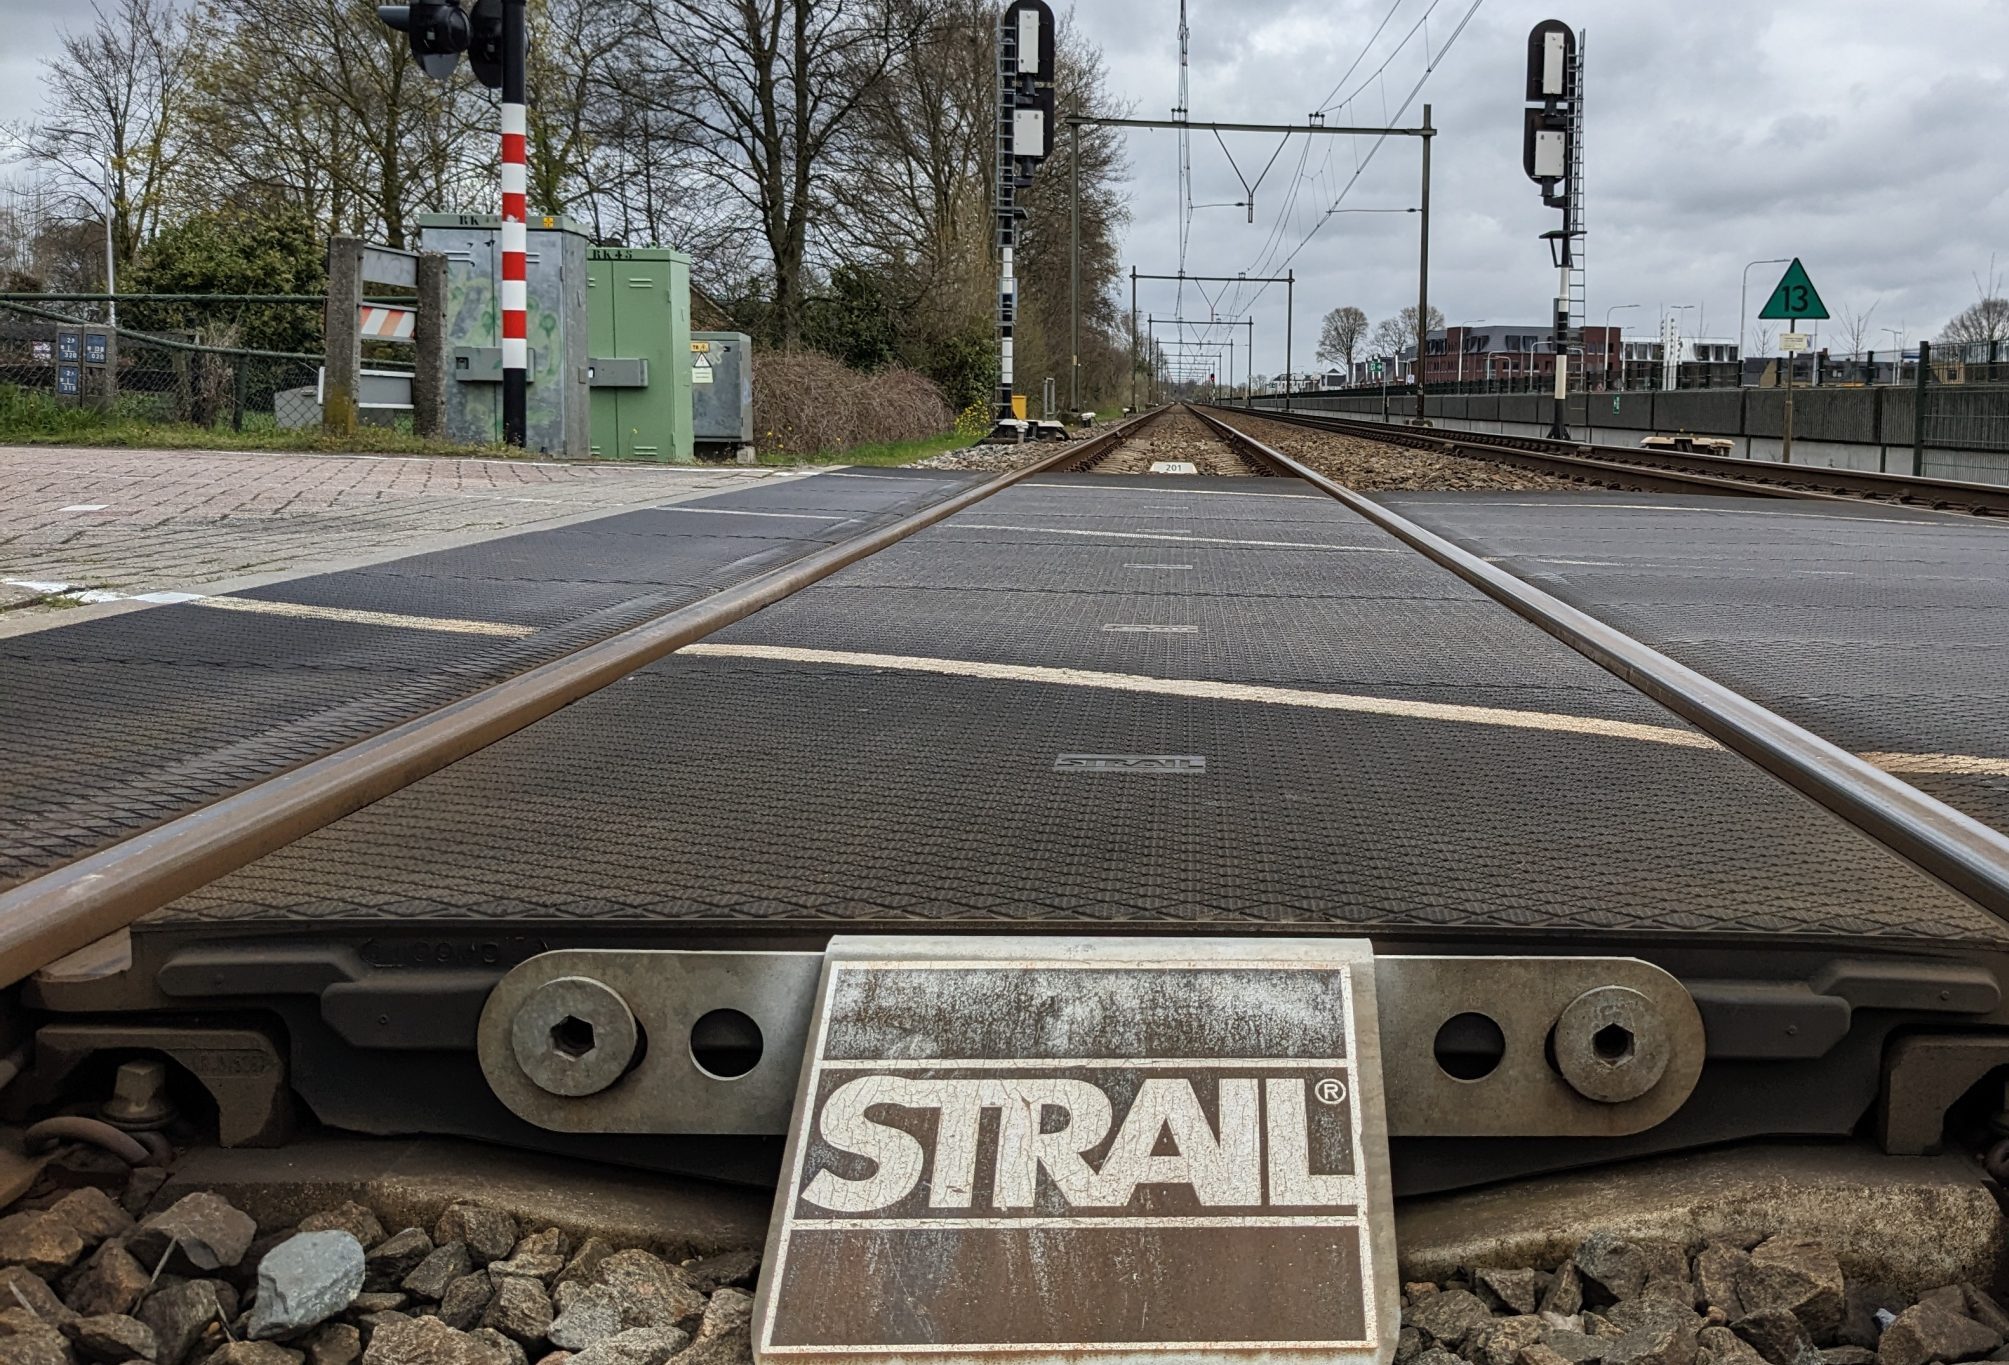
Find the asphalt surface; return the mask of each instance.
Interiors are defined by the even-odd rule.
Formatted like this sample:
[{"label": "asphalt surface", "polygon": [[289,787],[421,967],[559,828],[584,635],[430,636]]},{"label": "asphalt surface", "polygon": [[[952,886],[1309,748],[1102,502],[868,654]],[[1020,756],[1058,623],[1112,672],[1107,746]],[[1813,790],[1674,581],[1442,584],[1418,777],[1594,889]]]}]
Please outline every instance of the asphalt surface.
[{"label": "asphalt surface", "polygon": [[2009,527],[1992,520],[1904,509],[1685,495],[1618,493],[1444,495],[1380,494],[1383,503],[1854,752],[1870,755],[1921,788],[1999,829],[2009,830]]},{"label": "asphalt surface", "polygon": [[636,510],[235,593],[0,639],[0,886],[20,881],[270,776],[858,532],[950,495],[977,475],[859,470],[777,482],[673,506]]},{"label": "asphalt surface", "polygon": [[[1045,478],[989,500],[189,897],[138,926],[152,938],[275,927],[390,932],[506,924],[544,947],[649,929],[694,944],[882,926],[1303,930],[1604,943],[1687,940],[1986,945],[2009,941],[2004,926],[1327,498],[1280,483],[1159,478],[1120,483],[1093,475]],[[477,617],[507,605],[471,563],[467,580],[384,589],[445,596],[372,598]],[[604,573],[633,579],[627,551],[603,532]],[[524,538],[522,565],[575,563]],[[803,500],[834,492],[819,479],[789,486]]]}]

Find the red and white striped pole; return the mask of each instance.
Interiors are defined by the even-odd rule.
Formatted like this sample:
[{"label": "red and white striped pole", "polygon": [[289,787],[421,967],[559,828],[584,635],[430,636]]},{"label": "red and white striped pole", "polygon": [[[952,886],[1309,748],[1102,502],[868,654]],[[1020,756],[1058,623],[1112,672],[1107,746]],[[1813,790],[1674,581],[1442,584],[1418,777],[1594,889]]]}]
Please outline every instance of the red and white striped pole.
[{"label": "red and white striped pole", "polygon": [[521,448],[527,444],[527,162],[526,75],[528,39],[527,0],[503,0],[503,38],[501,108],[501,348],[503,371],[503,439],[506,444]]}]

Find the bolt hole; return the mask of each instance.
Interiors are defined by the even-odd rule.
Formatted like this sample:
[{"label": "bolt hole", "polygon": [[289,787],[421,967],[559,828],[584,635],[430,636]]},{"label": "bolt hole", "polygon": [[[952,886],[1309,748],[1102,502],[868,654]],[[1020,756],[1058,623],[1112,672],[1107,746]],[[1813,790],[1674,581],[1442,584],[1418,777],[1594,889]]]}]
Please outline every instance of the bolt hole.
[{"label": "bolt hole", "polygon": [[722,1079],[734,1079],[748,1074],[760,1063],[764,1049],[762,1034],[754,1020],[742,1012],[731,1009],[719,1009],[707,1013],[696,1022],[691,1031],[691,1051],[694,1062],[705,1074]]},{"label": "bolt hole", "polygon": [[1435,1038],[1433,1049],[1436,1062],[1446,1074],[1458,1080],[1471,1081],[1482,1079],[1497,1069],[1505,1052],[1505,1037],[1499,1025],[1488,1016],[1474,1011],[1453,1016],[1441,1026]]},{"label": "bolt hole", "polygon": [[594,1050],[596,1043],[594,1026],[588,1021],[569,1014],[553,1025],[550,1031],[551,1046],[556,1053],[571,1059],[581,1059]]},{"label": "bolt hole", "polygon": [[1599,1029],[1592,1035],[1591,1042],[1595,1055],[1606,1064],[1617,1065],[1630,1060],[1633,1055],[1635,1042],[1633,1033],[1622,1025],[1612,1024]]}]

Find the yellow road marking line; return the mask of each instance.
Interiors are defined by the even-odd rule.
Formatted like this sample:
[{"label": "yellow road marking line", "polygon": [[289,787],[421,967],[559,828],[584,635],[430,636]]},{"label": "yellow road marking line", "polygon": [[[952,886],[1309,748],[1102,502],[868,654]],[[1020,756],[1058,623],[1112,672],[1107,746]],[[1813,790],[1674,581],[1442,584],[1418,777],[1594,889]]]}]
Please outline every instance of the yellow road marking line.
[{"label": "yellow road marking line", "polygon": [[1214,701],[1246,702],[1437,721],[1581,734],[1713,751],[1722,746],[1693,729],[1564,714],[1323,692],[1277,686],[1163,678],[1088,670],[791,647],[698,643],[679,651],[684,655],[832,665],[930,673],[940,675],[1123,691]]},{"label": "yellow road marking line", "polygon": [[195,604],[217,609],[378,626],[497,637],[518,638],[534,634],[538,627],[468,619],[440,618],[363,610],[315,606],[240,597],[201,597]]},{"label": "yellow road marking line", "polygon": [[1172,541],[1182,543],[1215,544],[1269,548],[1293,548],[1347,552],[1400,554],[1408,551],[1398,547],[1242,539],[1137,531],[1099,530],[960,522],[953,519],[942,524],[951,529],[1004,531],[1106,538]]},{"label": "yellow road marking line", "polygon": [[1861,755],[1866,761],[1893,774],[1915,774],[2009,777],[2009,758],[1990,757],[1944,753],[1871,752]]}]

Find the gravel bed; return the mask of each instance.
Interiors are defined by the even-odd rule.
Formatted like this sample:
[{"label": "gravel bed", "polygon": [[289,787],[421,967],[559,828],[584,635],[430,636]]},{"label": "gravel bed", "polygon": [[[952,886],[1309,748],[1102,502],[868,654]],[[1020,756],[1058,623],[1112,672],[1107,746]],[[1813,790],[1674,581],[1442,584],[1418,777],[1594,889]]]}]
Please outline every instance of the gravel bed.
[{"label": "gravel bed", "polygon": [[86,1163],[48,1167],[39,1184],[0,1220],[0,1365],[632,1365],[751,1365],[751,1314],[760,1254],[751,1250],[673,1264],[645,1249],[616,1247],[592,1235],[575,1242],[559,1229],[522,1226],[509,1211],[471,1201],[449,1205],[428,1227],[387,1227],[370,1208],[348,1202],[313,1213],[291,1228],[266,1229],[213,1192],[161,1201],[162,1169]]},{"label": "gravel bed", "polygon": [[1482,460],[1395,446],[1363,438],[1316,430],[1236,413],[1230,420],[1237,427],[1356,491],[1512,491],[1581,490],[1582,485],[1560,478],[1506,467]]},{"label": "gravel bed", "polygon": [[[509,1211],[472,1200],[450,1204],[426,1227],[389,1227],[367,1206],[344,1202],[269,1230],[213,1192],[162,1199],[163,1169],[132,1169],[83,1149],[83,1158],[56,1161],[0,1221],[0,1365],[751,1365],[751,1300],[760,1258],[751,1250],[674,1263],[649,1251],[522,1225]],[[1830,1247],[1802,1236],[1726,1237],[1689,1245],[1593,1231],[1557,1266],[1471,1266],[1444,1280],[1403,1284],[1397,1365],[1924,1365],[2009,1360],[2009,1315],[1987,1289],[1959,1283],[1906,1294],[1848,1278]],[[1031,1286],[997,1285],[997,1292],[1035,1292]]]},{"label": "gravel bed", "polygon": [[1182,461],[1195,463],[1198,476],[1251,476],[1256,472],[1218,436],[1187,409],[1176,408],[1156,420],[1106,458],[1096,463],[1088,472],[1100,475],[1147,475],[1153,462]]},{"label": "gravel bed", "polygon": [[914,463],[909,467],[917,469],[1004,472],[1024,467],[1049,457],[1055,451],[1051,442],[1027,442],[1021,444],[978,445],[948,452]]},{"label": "gravel bed", "polygon": [[1970,1284],[1946,1285],[1920,1295],[1903,1294],[1846,1278],[1833,1251],[1818,1241],[1792,1236],[1717,1239],[1698,1246],[1625,1238],[1602,1231],[1582,1239],[1568,1259],[1552,1269],[1475,1267],[1448,1281],[1405,1284],[1397,1365],[1918,1365],[2004,1359],[2009,1316],[1991,1294]]}]

